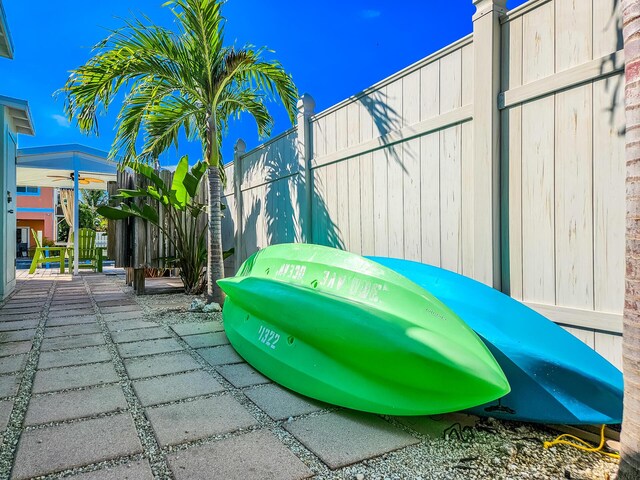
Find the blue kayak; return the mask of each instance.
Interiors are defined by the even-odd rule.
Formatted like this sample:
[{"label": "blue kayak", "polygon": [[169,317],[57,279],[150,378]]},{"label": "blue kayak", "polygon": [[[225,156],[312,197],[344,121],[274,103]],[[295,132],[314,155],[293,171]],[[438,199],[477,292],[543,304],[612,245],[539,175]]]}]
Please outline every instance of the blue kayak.
[{"label": "blue kayak", "polygon": [[514,299],[475,280],[441,268],[405,260],[381,257],[366,257],[399,273],[431,293],[463,319],[483,340],[502,368],[511,386],[511,392],[497,401],[470,409],[472,413],[504,419],[555,424],[613,424],[622,422],[623,378],[620,371],[591,348],[548,319]]}]

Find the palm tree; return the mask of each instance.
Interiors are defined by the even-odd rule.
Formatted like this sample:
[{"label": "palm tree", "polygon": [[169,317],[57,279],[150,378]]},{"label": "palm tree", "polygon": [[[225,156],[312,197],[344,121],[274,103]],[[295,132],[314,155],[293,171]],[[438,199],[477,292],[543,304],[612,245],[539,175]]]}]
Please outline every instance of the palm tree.
[{"label": "palm tree", "polygon": [[620,480],[640,478],[640,372],[639,367],[640,361],[640,195],[640,90],[640,0],[623,0],[622,4],[626,86],[625,84],[626,137],[627,189],[626,258],[626,279],[623,333],[623,367],[625,382],[623,421],[621,440],[621,458],[618,476]]},{"label": "palm tree", "polygon": [[106,110],[121,90],[128,91],[118,114],[117,130],[110,154],[121,156],[122,163],[139,162],[153,163],[161,153],[173,146],[177,148],[180,132],[184,132],[189,140],[200,139],[204,157],[208,163],[209,209],[208,240],[208,299],[220,303],[224,296],[215,281],[223,276],[223,257],[221,237],[221,209],[220,205],[222,161],[220,147],[230,119],[246,111],[255,119],[260,137],[270,134],[273,121],[265,105],[267,99],[281,100],[293,124],[295,118],[298,93],[291,77],[277,61],[264,59],[267,49],[247,46],[239,49],[223,45],[225,18],[221,14],[222,0],[172,0],[167,2],[176,18],[177,32],[136,19],[129,21],[95,46],[95,55],[83,66],[73,71],[61,92],[66,95],[65,112],[70,120],[75,118],[80,129],[86,133],[98,133],[97,113]]}]

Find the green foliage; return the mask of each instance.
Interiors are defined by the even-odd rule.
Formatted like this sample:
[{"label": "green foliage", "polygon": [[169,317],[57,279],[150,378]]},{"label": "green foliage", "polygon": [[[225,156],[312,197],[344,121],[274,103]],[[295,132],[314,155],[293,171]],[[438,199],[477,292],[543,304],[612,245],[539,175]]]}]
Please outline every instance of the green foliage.
[{"label": "green foliage", "polygon": [[[246,112],[254,118],[260,137],[267,137],[271,132],[273,120],[267,109],[267,102],[274,100],[282,102],[293,124],[295,120],[298,92],[291,76],[278,61],[265,58],[271,53],[267,48],[224,46],[224,28],[226,21],[222,14],[223,0],[169,0],[164,5],[170,8],[175,18],[173,30],[149,23],[149,18],[126,20],[123,25],[94,47],[94,56],[84,65],[72,71],[61,92],[65,97],[64,109],[69,120],[75,120],[83,133],[98,133],[98,115],[106,112],[115,99],[121,106],[117,118],[116,133],[110,154],[124,165],[140,168],[138,164],[151,163],[172,146],[176,148],[183,132],[189,141],[201,142],[203,163],[195,170],[177,172],[179,183],[187,191],[177,188],[173,197],[164,192],[150,171],[144,171],[154,185],[146,190],[145,196],[177,206],[186,207],[207,168],[211,184],[217,187],[225,179],[220,145],[231,120]],[[208,272],[210,292],[220,302],[222,293],[214,282],[222,274],[220,261]],[[216,222],[216,228],[209,233],[208,245],[209,251],[222,253],[221,233]],[[212,192],[208,202],[212,207],[221,204]],[[210,220],[221,213],[212,208],[208,211]],[[128,199],[139,195],[130,191]],[[142,213],[122,210],[128,214]]]},{"label": "green foliage", "polygon": [[[200,163],[189,169],[187,156],[183,156],[179,162],[171,186],[167,185],[150,166],[139,163],[133,164],[132,169],[149,181],[150,185],[132,190],[121,189],[111,198],[120,202],[118,206],[104,205],[97,209],[98,213],[111,220],[120,220],[135,216],[156,225],[164,233],[175,249],[175,257],[162,259],[180,268],[180,274],[187,294],[200,293],[206,284],[204,272],[207,261],[206,222],[202,222],[201,217],[205,211],[205,205],[198,202],[196,198],[204,172]],[[156,203],[162,204],[175,227],[174,234],[169,234],[159,216]]]}]

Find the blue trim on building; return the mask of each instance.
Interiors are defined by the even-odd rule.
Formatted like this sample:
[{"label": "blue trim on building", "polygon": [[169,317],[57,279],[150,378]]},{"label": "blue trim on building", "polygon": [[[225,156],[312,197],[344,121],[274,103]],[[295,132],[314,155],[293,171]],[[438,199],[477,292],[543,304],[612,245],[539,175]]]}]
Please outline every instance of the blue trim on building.
[{"label": "blue trim on building", "polygon": [[35,213],[33,212],[42,213],[54,213],[55,210],[52,208],[34,208],[18,207],[16,212],[28,212]]}]

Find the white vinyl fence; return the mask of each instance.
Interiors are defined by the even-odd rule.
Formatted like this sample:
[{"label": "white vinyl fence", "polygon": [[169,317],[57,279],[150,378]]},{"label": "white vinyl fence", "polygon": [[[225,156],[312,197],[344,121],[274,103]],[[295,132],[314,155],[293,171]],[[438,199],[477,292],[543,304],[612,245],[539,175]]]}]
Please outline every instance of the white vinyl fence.
[{"label": "white vinyl fence", "polygon": [[323,112],[315,114],[313,99],[307,95],[300,100],[297,126],[247,153],[241,140],[237,142],[235,161],[226,167],[227,178],[224,246],[235,246],[237,254],[228,261],[229,275],[250,253],[274,243],[305,241],[339,247],[361,254],[399,257],[433,264],[471,276],[519,299],[559,323],[615,363],[620,366],[624,272],[624,84],[620,17],[614,0],[533,0],[507,13],[504,0],[474,0],[473,33]]}]

